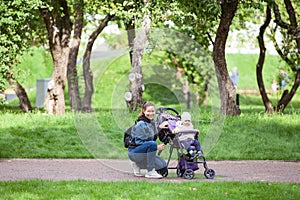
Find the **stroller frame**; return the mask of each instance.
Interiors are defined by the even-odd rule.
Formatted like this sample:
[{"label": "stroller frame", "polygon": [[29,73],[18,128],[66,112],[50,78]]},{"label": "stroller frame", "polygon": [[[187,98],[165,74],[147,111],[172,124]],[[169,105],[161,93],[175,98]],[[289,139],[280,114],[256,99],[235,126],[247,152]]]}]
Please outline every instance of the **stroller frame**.
[{"label": "stroller frame", "polygon": [[[198,135],[199,132],[196,130],[181,131],[175,135],[164,130],[163,129],[164,134],[166,134],[162,142],[170,144],[169,155],[168,159],[167,164],[168,169],[176,169],[176,172],[178,177],[182,177],[186,179],[193,179],[195,175],[195,171],[199,169],[197,164],[202,164],[205,170],[204,171],[204,176],[208,179],[213,179],[215,175],[215,171],[214,170],[209,168],[207,164],[205,156],[201,156],[202,160],[198,157],[192,158],[194,157],[189,156],[189,154],[184,153],[185,149],[184,148],[181,144],[179,138],[180,134],[193,134]],[[178,158],[177,166],[173,167],[169,166],[174,149],[174,147],[177,151]],[[164,112],[171,111],[175,113],[176,115],[175,119],[176,118],[180,118],[180,116],[178,112],[174,109],[170,108],[158,108],[156,111],[157,114],[160,114]],[[163,175],[166,177],[169,174],[167,173]],[[161,151],[157,152],[160,156]],[[162,139],[161,136],[160,139]]]}]

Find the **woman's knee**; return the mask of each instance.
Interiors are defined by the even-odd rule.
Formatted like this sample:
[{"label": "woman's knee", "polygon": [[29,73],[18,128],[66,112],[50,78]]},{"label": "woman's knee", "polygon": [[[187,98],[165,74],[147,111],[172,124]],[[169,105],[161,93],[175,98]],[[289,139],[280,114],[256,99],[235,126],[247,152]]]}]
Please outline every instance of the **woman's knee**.
[{"label": "woman's knee", "polygon": [[155,151],[157,151],[157,143],[154,141],[149,141],[148,145],[149,145],[150,152]]}]

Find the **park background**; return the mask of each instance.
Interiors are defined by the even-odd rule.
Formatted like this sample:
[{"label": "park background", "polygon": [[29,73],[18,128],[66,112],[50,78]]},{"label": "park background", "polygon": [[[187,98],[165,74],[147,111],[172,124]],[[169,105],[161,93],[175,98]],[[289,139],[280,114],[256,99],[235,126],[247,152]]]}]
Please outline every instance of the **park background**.
[{"label": "park background", "polygon": [[[69,110],[64,116],[55,116],[47,115],[43,109],[36,109],[31,113],[24,114],[19,111],[17,100],[13,100],[4,105],[1,105],[0,158],[112,158],[127,159],[126,149],[122,147],[123,131],[114,120],[111,109],[112,95],[113,88],[120,78],[131,71],[128,56],[119,56],[93,60],[92,67],[95,71],[96,83],[96,91],[93,103],[94,115],[98,122],[102,133],[106,140],[99,143],[99,152],[94,152],[86,146],[78,132],[78,122],[76,122],[76,114]],[[197,198],[201,197],[210,199],[223,198],[239,199],[241,195],[250,198],[268,199],[282,195],[289,199],[296,199],[300,196],[299,191],[299,184],[290,183],[262,183],[258,182],[244,183],[228,182],[210,183],[193,182],[176,184],[172,183],[131,182],[121,181],[117,183],[102,183],[91,181],[63,181],[59,182],[35,180],[30,181],[0,182],[2,198],[7,199],[51,199],[55,198],[64,199],[70,198],[81,199],[93,198],[97,199],[136,199],[141,198],[150,199],[154,197],[171,198],[181,196],[183,192],[191,198]],[[274,160],[299,161],[300,154],[299,135],[300,130],[299,121],[300,98],[298,92],[284,112],[272,115],[266,114],[260,96],[245,94],[240,94],[240,106],[242,113],[239,117],[227,116],[224,122],[218,142],[206,156],[208,160]],[[33,49],[24,59],[19,66],[27,71],[23,78],[24,86],[30,90],[29,95],[31,102],[35,102],[36,92],[35,87],[36,79],[51,77],[52,67],[50,55],[39,49]],[[233,54],[227,54],[228,69],[237,65],[240,74],[239,89],[252,90],[257,90],[255,75],[255,68],[257,60],[257,54],[242,54],[237,52]],[[179,104],[172,92],[163,87],[151,84],[146,86],[144,97],[158,105],[173,107],[181,111],[184,106]],[[267,88],[271,88],[271,82],[278,73],[278,68],[283,65],[278,57],[273,55],[267,55],[264,73]],[[195,123],[201,132],[200,140],[204,138],[209,129],[214,116],[209,105],[200,107],[199,120]],[[136,194],[134,189],[128,190],[128,186],[143,190],[151,188],[148,193]],[[271,98],[275,101],[279,99],[279,94],[272,94]],[[135,119],[137,112],[131,114],[131,120]],[[143,60],[153,63],[152,57]],[[90,131],[89,126],[85,126],[86,132]],[[113,190],[115,194],[111,194]]]},{"label": "park background", "polygon": [[[112,92],[119,79],[131,71],[127,55],[117,56],[93,60],[93,69],[99,70],[100,79],[96,79],[97,85],[93,104],[95,116],[101,128],[99,132],[106,140],[98,142],[96,151],[87,146],[81,134],[85,132],[78,132],[78,124],[75,113],[68,111],[65,115],[57,116],[47,115],[43,109],[36,109],[31,113],[24,114],[19,111],[17,99],[8,102],[5,106],[1,106],[1,123],[0,158],[112,158],[127,159],[126,150],[123,146],[123,131],[114,120],[111,109]],[[281,160],[298,161],[300,157],[299,148],[299,95],[297,94],[284,113],[269,115],[265,113],[260,97],[252,94],[240,94],[240,107],[243,113],[239,116],[227,116],[224,122],[219,139],[214,147],[206,156],[207,160],[229,160]],[[62,193],[61,198],[75,197],[82,198],[109,198],[105,192],[97,193],[98,187],[106,187],[109,191],[118,187],[116,197],[140,198],[138,194],[123,194],[121,190],[126,190],[129,183],[133,187],[151,187],[153,192],[159,192],[162,183],[137,182],[103,183],[82,181],[56,182],[31,180],[33,181],[1,182],[2,188],[6,188],[5,193],[7,197],[25,197],[36,199],[40,196],[46,198],[43,194],[48,186],[57,189],[45,192],[52,197],[59,197],[58,193]],[[188,194],[195,198],[201,193],[216,193],[217,196],[205,195],[209,198],[226,198],[229,192],[232,199],[242,194],[253,198],[252,193],[257,192],[257,197],[266,198],[284,191],[290,191],[290,199],[300,195],[296,191],[300,184],[272,183],[272,188],[266,183],[253,182],[245,183],[224,182],[220,183],[196,183],[192,181],[189,183],[182,183],[181,185],[169,183],[163,186],[165,191],[170,187],[177,187],[184,190],[189,190]],[[39,49],[35,49],[22,63],[28,69],[28,75],[24,82],[33,89],[28,93],[32,102],[35,102],[34,79],[51,75],[51,71],[47,66],[47,54]],[[254,73],[256,56],[252,54],[227,54],[229,66],[239,66],[240,77],[239,82],[239,88],[255,90],[256,86]],[[185,105],[179,105],[175,96],[167,88],[149,84],[145,88],[145,98],[157,104],[185,110]],[[201,132],[200,141],[209,130],[211,121],[214,117],[210,105],[200,106],[199,121],[193,123],[198,124],[198,128]],[[266,75],[271,80],[277,71],[279,63],[277,56],[269,55],[266,62],[269,66]],[[94,131],[95,127],[84,124],[83,128],[87,132]],[[79,192],[87,189],[93,193],[83,195]],[[131,114],[131,120],[135,119],[137,112]],[[278,94],[272,94],[272,98],[278,98]],[[152,199],[151,194],[146,193],[147,198]],[[168,197],[175,195],[167,192]],[[111,84],[100,84],[107,81]],[[167,154],[161,155],[166,159]],[[195,176],[204,176],[199,173]],[[106,68],[102,72],[101,68]],[[240,189],[232,189],[236,187]]]}]

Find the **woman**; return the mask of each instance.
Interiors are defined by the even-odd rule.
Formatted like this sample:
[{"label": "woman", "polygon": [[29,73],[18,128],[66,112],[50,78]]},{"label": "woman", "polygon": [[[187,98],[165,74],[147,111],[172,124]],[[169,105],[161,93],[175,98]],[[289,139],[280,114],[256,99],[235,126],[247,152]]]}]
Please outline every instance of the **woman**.
[{"label": "woman", "polygon": [[161,144],[159,145],[155,142],[157,130],[154,124],[153,120],[155,113],[155,109],[154,104],[150,102],[147,102],[143,104],[140,114],[139,113],[137,123],[132,129],[132,133],[130,143],[128,150],[128,155],[130,160],[133,161],[132,164],[135,176],[142,176],[139,169],[147,169],[147,173],[145,175],[146,178],[162,178],[162,175],[156,172],[158,171],[163,172],[161,171],[167,170],[167,164],[163,159],[156,155],[157,150],[165,150],[165,144]]}]

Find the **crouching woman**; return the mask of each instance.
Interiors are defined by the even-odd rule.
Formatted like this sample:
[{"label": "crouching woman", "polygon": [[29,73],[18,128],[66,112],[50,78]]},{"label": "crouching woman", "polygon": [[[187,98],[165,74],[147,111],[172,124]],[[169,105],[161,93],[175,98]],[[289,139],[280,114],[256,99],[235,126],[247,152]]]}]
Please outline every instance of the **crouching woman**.
[{"label": "crouching woman", "polygon": [[132,166],[135,176],[142,176],[140,169],[147,169],[147,173],[145,175],[146,178],[160,178],[164,177],[160,174],[164,174],[167,170],[167,165],[165,161],[160,157],[156,155],[157,150],[165,150],[165,144],[159,144],[159,145],[155,142],[156,138],[157,129],[153,121],[155,114],[155,108],[154,104],[150,102],[147,102],[143,104],[140,114],[138,116],[137,123],[132,129],[130,144],[128,150],[128,156],[131,161]]}]

